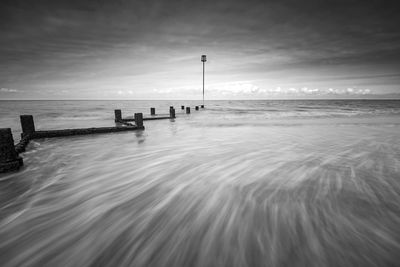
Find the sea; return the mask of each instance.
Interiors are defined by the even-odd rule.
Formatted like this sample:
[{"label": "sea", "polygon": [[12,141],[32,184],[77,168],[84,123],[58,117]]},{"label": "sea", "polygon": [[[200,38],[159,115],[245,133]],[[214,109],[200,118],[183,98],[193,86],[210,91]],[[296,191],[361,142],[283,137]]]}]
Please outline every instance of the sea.
[{"label": "sea", "polygon": [[[124,118],[141,111],[148,118],[152,106],[158,114],[168,114],[170,105],[176,108],[176,119],[144,121],[145,130],[139,131],[33,140],[21,155],[25,164],[19,171],[0,175],[0,266],[44,266],[224,266],[228,267],[277,266],[400,266],[400,100],[307,100],[205,101],[205,109],[194,110],[202,101],[176,101],[0,101],[0,128],[12,128],[15,144],[20,138],[19,114],[33,115],[37,130],[114,126],[114,109],[121,109]],[[185,114],[182,105],[191,107],[191,114]]]}]

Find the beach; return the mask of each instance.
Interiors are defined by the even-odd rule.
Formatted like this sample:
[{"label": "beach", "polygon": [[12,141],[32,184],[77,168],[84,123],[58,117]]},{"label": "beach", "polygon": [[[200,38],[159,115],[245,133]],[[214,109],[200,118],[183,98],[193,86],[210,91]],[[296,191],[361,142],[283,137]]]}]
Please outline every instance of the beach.
[{"label": "beach", "polygon": [[[38,130],[87,127],[114,126],[114,109],[121,109],[125,117],[140,111],[148,115],[150,107],[155,107],[157,112],[167,114],[169,106],[176,106],[177,118],[173,120],[145,121],[145,131],[33,140],[22,155],[25,165],[20,171],[0,175],[0,261],[2,266],[396,266],[400,259],[400,101],[380,100],[214,101],[206,101],[205,110],[195,111],[194,107],[200,101],[0,101],[0,128],[11,127],[16,143],[20,136],[19,115],[28,114],[33,115]],[[192,106],[192,112],[189,116],[180,109],[181,105]]]}]

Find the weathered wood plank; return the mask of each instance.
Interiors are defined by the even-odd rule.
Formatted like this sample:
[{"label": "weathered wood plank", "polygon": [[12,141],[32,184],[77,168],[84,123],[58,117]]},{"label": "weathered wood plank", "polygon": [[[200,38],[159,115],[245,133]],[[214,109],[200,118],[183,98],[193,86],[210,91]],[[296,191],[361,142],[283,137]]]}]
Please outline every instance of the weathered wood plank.
[{"label": "weathered wood plank", "polygon": [[30,135],[30,139],[48,138],[68,136],[79,135],[83,135],[103,133],[107,133],[127,131],[144,130],[144,126],[140,127],[136,126],[128,126],[124,127],[104,127],[84,128],[70,129],[54,130],[40,131],[36,131]]}]

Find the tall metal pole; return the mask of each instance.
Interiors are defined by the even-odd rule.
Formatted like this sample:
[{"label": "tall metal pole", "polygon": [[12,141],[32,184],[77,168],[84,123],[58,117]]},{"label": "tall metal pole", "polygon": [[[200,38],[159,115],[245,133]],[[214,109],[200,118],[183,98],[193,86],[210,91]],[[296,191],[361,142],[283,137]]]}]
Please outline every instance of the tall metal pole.
[{"label": "tall metal pole", "polygon": [[202,63],[203,61],[203,107],[204,105],[204,92],[205,76],[205,63],[207,59],[206,60],[206,55],[202,55],[201,58]]},{"label": "tall metal pole", "polygon": [[204,79],[205,73],[205,63],[203,60],[203,106],[204,104],[204,85],[205,77]]}]

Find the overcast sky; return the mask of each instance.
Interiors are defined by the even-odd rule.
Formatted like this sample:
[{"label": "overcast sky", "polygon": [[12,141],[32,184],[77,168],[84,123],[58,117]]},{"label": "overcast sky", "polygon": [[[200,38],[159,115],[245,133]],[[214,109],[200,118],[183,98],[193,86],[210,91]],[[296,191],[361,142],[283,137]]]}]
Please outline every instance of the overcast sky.
[{"label": "overcast sky", "polygon": [[112,0],[74,1],[38,0],[32,1],[2,0],[0,12],[0,99],[200,99],[202,90],[202,64],[199,56],[207,53],[206,74],[206,99],[225,99],[316,98],[361,97],[371,94],[400,93],[400,9],[395,5],[396,1],[345,0],[309,1],[289,0],[265,1],[205,1],[148,0],[144,1]]}]

